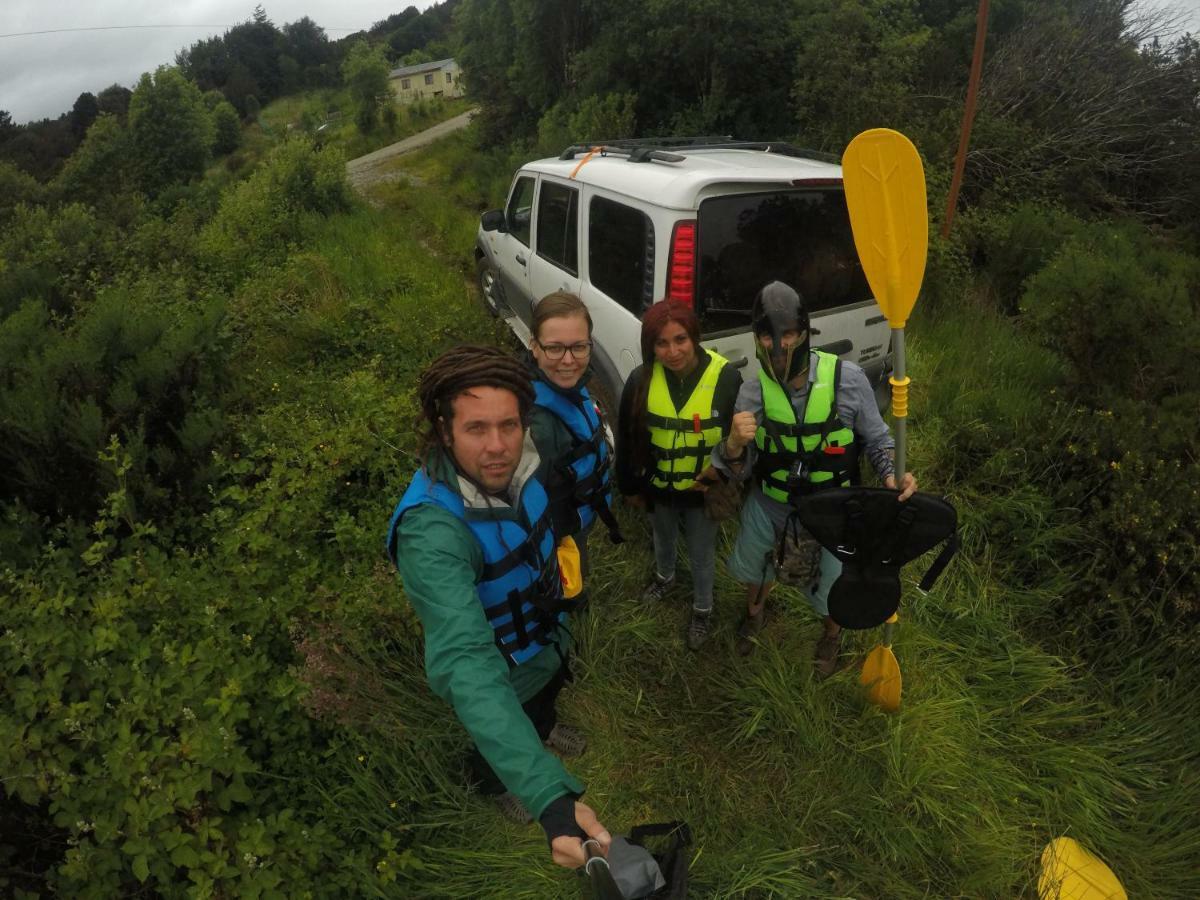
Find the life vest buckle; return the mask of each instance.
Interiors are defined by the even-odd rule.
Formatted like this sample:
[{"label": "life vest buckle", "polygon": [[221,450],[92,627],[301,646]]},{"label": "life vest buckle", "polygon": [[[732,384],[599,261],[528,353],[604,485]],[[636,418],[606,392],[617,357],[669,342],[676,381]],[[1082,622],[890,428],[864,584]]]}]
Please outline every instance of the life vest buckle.
[{"label": "life vest buckle", "polygon": [[699,413],[694,413],[692,419],[693,431],[697,434],[702,433],[701,420]]}]

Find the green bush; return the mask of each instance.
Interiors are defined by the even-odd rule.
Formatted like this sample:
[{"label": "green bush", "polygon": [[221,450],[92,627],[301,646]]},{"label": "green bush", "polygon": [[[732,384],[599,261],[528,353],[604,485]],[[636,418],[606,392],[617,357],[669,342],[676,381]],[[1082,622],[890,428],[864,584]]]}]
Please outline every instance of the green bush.
[{"label": "green bush", "polygon": [[993,212],[973,211],[961,216],[959,229],[967,253],[986,279],[1001,310],[1011,315],[1018,312],[1021,296],[1029,279],[1044,268],[1070,238],[1084,229],[1085,222],[1062,209],[1045,203],[1025,202]]},{"label": "green bush", "polygon": [[198,243],[203,265],[224,285],[233,285],[258,269],[278,264],[285,258],[289,246],[299,243],[306,232],[306,215],[324,216],[349,209],[352,201],[345,175],[344,160],[335,148],[316,149],[308,138],[296,137],[286,141],[274,149],[263,165],[250,177],[225,195],[214,218],[201,232]]},{"label": "green bush", "polygon": [[90,516],[114,484],[98,457],[113,435],[119,436],[132,460],[127,482],[129,502],[143,514],[166,512],[199,489],[211,449],[223,430],[219,396],[224,377],[219,329],[224,308],[220,297],[196,306],[173,283],[154,279],[102,291],[91,306],[65,330],[54,326],[45,304],[32,300],[0,323],[0,494],[52,519]]},{"label": "green bush", "polygon": [[6,225],[19,205],[35,205],[42,202],[46,193],[45,187],[34,178],[6,160],[0,160],[0,225]]},{"label": "green bush", "polygon": [[1200,260],[1165,247],[1146,235],[1124,227],[1092,226],[1073,238],[1047,266],[1030,278],[1020,306],[1035,335],[1070,361],[1076,391],[1090,404],[1104,404],[1121,396],[1154,404],[1175,394],[1200,390],[1200,371],[1195,358],[1200,342],[1200,317],[1195,298],[1200,295]]},{"label": "green bush", "polygon": [[97,272],[108,273],[116,249],[117,235],[112,223],[98,218],[94,212],[81,204],[73,203],[55,210],[42,206],[17,206],[0,239],[0,318],[12,313],[25,301],[39,301],[57,316],[69,316],[78,304],[92,293],[91,281]]},{"label": "green bush", "polygon": [[[318,771],[324,740],[299,707],[300,682],[286,669],[291,653],[286,606],[252,578],[242,578],[241,593],[232,593],[224,567],[205,559],[164,552],[153,540],[153,529],[135,522],[134,536],[118,543],[111,535],[128,523],[128,499],[118,487],[95,525],[87,575],[75,575],[71,561],[51,554],[37,571],[0,571],[0,594],[6,609],[6,630],[0,640],[0,765],[5,773],[5,813],[32,833],[55,837],[37,860],[46,888],[66,897],[105,898],[149,891],[164,897],[262,897],[351,895],[356,883],[338,874],[345,845],[310,810],[297,811],[307,800],[294,784]],[[131,471],[130,457],[115,441],[105,455],[118,482]]]}]

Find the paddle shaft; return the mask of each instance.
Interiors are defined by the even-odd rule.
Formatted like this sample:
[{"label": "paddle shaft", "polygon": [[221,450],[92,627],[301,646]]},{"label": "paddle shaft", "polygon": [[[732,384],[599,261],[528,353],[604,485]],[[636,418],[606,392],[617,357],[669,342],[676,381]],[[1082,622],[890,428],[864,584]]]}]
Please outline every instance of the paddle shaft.
[{"label": "paddle shaft", "polygon": [[893,391],[892,409],[895,420],[895,476],[898,487],[906,470],[906,436],[908,379],[906,375],[905,344],[905,333],[902,327],[892,329],[893,374],[890,380]]}]

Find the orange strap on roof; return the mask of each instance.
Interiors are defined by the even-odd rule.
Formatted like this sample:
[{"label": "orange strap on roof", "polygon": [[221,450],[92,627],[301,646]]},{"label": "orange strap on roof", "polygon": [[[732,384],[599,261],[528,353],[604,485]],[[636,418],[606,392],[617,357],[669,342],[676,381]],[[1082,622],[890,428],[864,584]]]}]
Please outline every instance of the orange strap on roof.
[{"label": "orange strap on roof", "polygon": [[574,179],[579,171],[597,152],[601,152],[604,148],[601,146],[596,146],[591,149],[580,161],[570,174],[569,178]]}]

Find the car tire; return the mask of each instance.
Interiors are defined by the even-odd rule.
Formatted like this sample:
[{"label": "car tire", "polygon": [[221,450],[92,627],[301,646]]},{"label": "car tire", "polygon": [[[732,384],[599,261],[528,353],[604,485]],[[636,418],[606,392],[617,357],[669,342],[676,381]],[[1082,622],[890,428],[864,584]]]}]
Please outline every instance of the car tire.
[{"label": "car tire", "polygon": [[481,257],[477,260],[476,273],[476,282],[483,307],[492,317],[499,317],[504,306],[498,295],[500,288],[498,271],[488,261],[486,257]]}]

